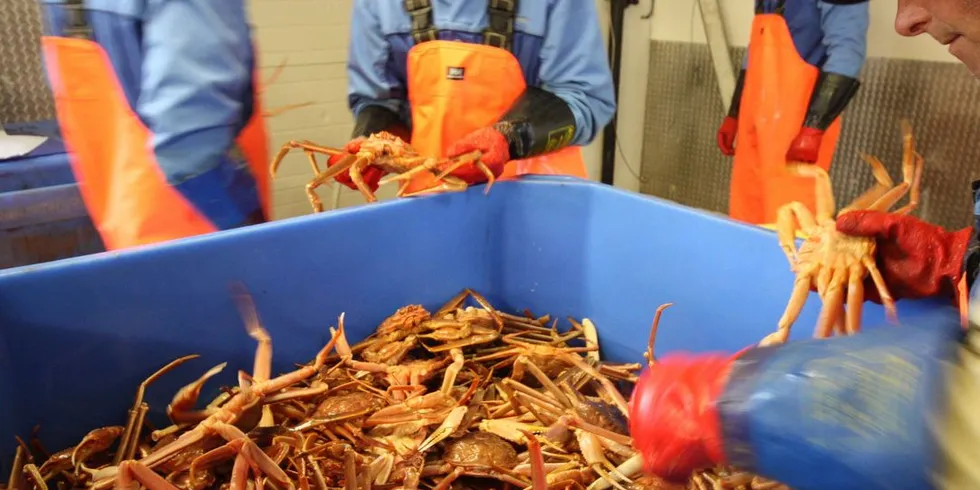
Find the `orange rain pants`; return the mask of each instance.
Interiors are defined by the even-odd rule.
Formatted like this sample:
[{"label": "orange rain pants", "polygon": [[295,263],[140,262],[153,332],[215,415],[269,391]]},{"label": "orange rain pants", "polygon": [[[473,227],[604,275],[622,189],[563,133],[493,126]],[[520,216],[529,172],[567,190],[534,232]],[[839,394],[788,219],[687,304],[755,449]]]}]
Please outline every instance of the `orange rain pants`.
[{"label": "orange rain pants", "polygon": [[[116,250],[213,232],[217,228],[169,184],[158,165],[150,143],[151,133],[129,105],[106,52],[94,41],[76,38],[45,36],[42,40],[42,47],[53,90],[57,114],[63,137],[85,205],[108,250]],[[252,116],[236,141],[249,164],[256,182],[263,210],[269,215],[268,145],[262,112],[257,99]]]},{"label": "orange rain pants", "polygon": [[[731,182],[729,213],[732,218],[754,224],[773,224],[779,207],[793,201],[798,201],[815,212],[815,185],[812,179],[789,175],[785,171],[787,151],[803,124],[811,95],[820,71],[802,59],[796,50],[785,20],[780,14],[759,14],[754,17],[748,53],[748,62],[740,108],[734,161]],[[816,164],[825,170],[829,169],[840,131],[841,120],[839,116],[829,127],[823,137]]]}]

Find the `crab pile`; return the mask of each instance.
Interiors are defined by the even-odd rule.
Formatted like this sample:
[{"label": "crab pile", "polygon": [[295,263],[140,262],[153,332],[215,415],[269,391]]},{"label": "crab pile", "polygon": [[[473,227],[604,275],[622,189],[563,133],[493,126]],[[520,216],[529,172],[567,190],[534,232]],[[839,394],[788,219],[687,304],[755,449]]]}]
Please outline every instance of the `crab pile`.
[{"label": "crab pile", "polygon": [[341,315],[331,337],[312,362],[277,377],[271,375],[272,344],[247,293],[242,290],[235,294],[249,333],[258,343],[253,372],[238,374],[238,386],[225,389],[201,409],[195,408],[205,383],[226,366],[219,364],[179,391],[166,410],[172,426],[159,428],[149,426],[143,394],[151,383],[177,365],[197,357],[192,355],[172,361],[141,384],[125,425],[95,429],[74,446],[49,455],[37,441],[19,443],[7,489],[103,488],[164,490],[251,489],[306,490],[392,488],[461,488],[718,489],[772,489],[786,486],[723,467],[693,474],[685,485],[642,475],[640,456],[633,450],[627,428],[628,406],[623,394],[630,389],[642,364],[620,364],[600,360],[596,327],[588,320],[571,320],[568,331],[559,331],[550,316],[515,315],[496,310],[481,295],[466,289],[433,313],[416,304],[400,308],[363,341],[350,345]]}]

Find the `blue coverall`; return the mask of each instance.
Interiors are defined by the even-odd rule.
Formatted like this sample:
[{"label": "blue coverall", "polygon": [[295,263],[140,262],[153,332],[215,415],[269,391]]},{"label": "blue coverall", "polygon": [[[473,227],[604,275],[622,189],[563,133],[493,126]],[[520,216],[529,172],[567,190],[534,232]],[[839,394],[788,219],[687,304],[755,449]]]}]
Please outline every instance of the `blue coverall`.
[{"label": "blue coverall", "polygon": [[[261,209],[256,184],[243,158],[230,155],[237,135],[252,115],[255,62],[251,33],[243,0],[85,0],[88,21],[92,28],[95,40],[106,52],[131,108],[153,135],[152,144],[156,159],[168,182],[220,229],[233,228],[249,221],[249,217]],[[47,35],[62,36],[66,25],[65,0],[42,0],[46,22],[45,31]]]},{"label": "blue coverall", "polygon": [[[779,4],[784,4],[783,16],[787,24],[796,49],[803,60],[825,72],[835,73],[856,79],[866,59],[867,47],[866,34],[870,23],[869,7],[867,3],[861,3],[849,5],[833,5],[820,0],[757,0],[757,14],[759,11],[758,4],[761,3],[762,13],[775,13]],[[748,55],[743,58],[742,69],[748,68]]]},{"label": "blue coverall", "polygon": [[[576,130],[571,145],[587,145],[611,119],[615,109],[613,85],[593,0],[539,0],[519,2],[512,51],[521,65],[527,84],[552,92],[568,104],[575,118]],[[406,91],[406,70],[407,54],[414,44],[410,34],[412,25],[402,0],[355,0],[351,28],[358,40],[351,42],[347,69],[349,80],[349,105],[355,116],[367,105],[381,105],[398,114],[410,128],[411,120]],[[438,39],[477,43],[482,41],[482,31],[488,24],[487,1],[432,0],[433,22],[439,32]]]}]

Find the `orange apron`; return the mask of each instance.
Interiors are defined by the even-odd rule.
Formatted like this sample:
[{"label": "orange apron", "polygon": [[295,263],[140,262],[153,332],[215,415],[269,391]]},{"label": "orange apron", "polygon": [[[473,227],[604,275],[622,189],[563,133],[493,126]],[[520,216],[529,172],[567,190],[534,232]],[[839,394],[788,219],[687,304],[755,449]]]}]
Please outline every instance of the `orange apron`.
[{"label": "orange apron", "polygon": [[[407,87],[413,127],[411,143],[421,154],[445,158],[449,146],[471,132],[496,123],[524,93],[527,86],[519,61],[508,49],[491,45],[437,40],[431,20],[431,3],[427,1],[409,0],[406,4],[413,19],[413,36],[416,42],[407,55]],[[548,135],[549,148],[561,148],[538,156],[507,162],[499,180],[514,179],[522,175],[567,175],[587,179],[587,174],[580,146],[566,146],[573,136],[570,131],[557,131]],[[495,16],[502,15],[511,32],[492,32],[488,38],[508,48],[517,2],[510,3],[512,11],[500,11],[500,3],[488,0],[488,14],[491,18],[489,31],[493,30]],[[405,192],[412,193],[439,186],[432,173],[422,171],[409,183]]]},{"label": "orange apron", "polygon": [[[815,211],[815,187],[812,179],[788,175],[785,171],[787,150],[803,124],[812,92],[820,71],[802,59],[796,50],[786,22],[781,14],[759,14],[754,17],[748,53],[748,62],[740,108],[735,154],[731,179],[729,213],[732,218],[754,224],[775,223],[776,211],[783,205],[793,201],[801,201],[810,211]],[[828,128],[823,137],[816,164],[825,170],[829,169],[840,131],[841,120],[839,116]]]},{"label": "orange apron", "polygon": [[[106,52],[96,42],[78,38],[43,36],[42,41],[43,54],[51,82],[58,119],[73,171],[78,181],[83,201],[108,251],[193,236],[216,231],[216,227],[171,186],[158,166],[151,145],[151,134],[129,105]],[[269,215],[269,185],[267,172],[268,150],[262,111],[256,98],[252,116],[236,141],[252,171],[265,215]]]}]

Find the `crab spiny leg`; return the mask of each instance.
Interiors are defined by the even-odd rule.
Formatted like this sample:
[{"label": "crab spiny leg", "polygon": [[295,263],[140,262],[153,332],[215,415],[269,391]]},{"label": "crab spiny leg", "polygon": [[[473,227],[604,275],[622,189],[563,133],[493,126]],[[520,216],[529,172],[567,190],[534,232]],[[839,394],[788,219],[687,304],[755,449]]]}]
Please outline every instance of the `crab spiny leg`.
[{"label": "crab spiny leg", "polygon": [[843,302],[845,277],[846,269],[841,269],[835,268],[834,272],[823,297],[823,306],[814,333],[814,337],[819,338],[825,338],[830,337],[837,319],[837,315]]},{"label": "crab spiny leg", "polygon": [[210,410],[193,411],[192,409],[197,402],[202,388],[209,379],[222,371],[226,367],[227,362],[218,365],[205,372],[202,376],[195,381],[181,388],[174,397],[166,410],[168,417],[176,424],[198,422],[210,415]]},{"label": "crab spiny leg", "polygon": [[314,176],[319,175],[320,171],[316,157],[314,152],[310,151],[305,151],[306,155],[313,171]]},{"label": "crab spiny leg", "polygon": [[836,315],[836,319],[834,327],[833,335],[842,336],[848,335],[846,328],[846,323],[847,313],[844,307],[843,301],[838,308]]},{"label": "crab spiny leg", "polygon": [[897,322],[897,313],[894,300],[889,291],[882,275],[872,257],[865,257],[861,262],[868,271],[872,278],[880,297],[888,319],[893,322]]},{"label": "crab spiny leg", "polygon": [[644,356],[647,362],[648,366],[652,367],[654,365],[656,360],[655,355],[655,342],[659,326],[660,319],[664,310],[672,305],[672,303],[666,303],[657,308],[651,328],[650,335],[648,341],[648,346]]},{"label": "crab spiny leg", "polygon": [[862,313],[864,298],[864,271],[862,265],[855,264],[850,267],[849,274],[847,303],[846,324],[846,331],[848,335],[854,335],[860,331]]},{"label": "crab spiny leg", "polygon": [[797,230],[801,229],[806,233],[813,233],[817,226],[813,216],[807,208],[801,202],[792,202],[778,209],[777,216],[777,233],[778,241],[792,267],[797,263],[798,258],[795,240]]},{"label": "crab spiny leg", "polygon": [[915,167],[911,182],[911,186],[909,194],[910,198],[907,205],[895,211],[894,213],[903,215],[908,214],[915,210],[918,206],[921,194],[921,180],[923,171],[924,161],[923,157],[917,153],[914,155]]},{"label": "crab spiny leg", "polygon": [[872,172],[876,181],[875,185],[857,198],[846,207],[839,212],[842,213],[852,210],[866,209],[873,203],[879,199],[895,185],[883,163],[876,157],[863,153],[859,154],[863,160],[871,166]]},{"label": "crab spiny leg", "polygon": [[797,275],[791,297],[783,314],[778,323],[778,330],[764,339],[762,345],[769,345],[773,343],[784,343],[788,338],[792,326],[799,316],[804,306],[810,291],[811,277],[810,271],[801,271]]},{"label": "crab spiny leg", "polygon": [[438,179],[441,179],[448,175],[462,166],[468,164],[474,164],[478,163],[483,164],[479,161],[483,154],[479,151],[474,151],[456,157],[450,160],[450,164],[441,171],[437,176]]},{"label": "crab spiny leg", "polygon": [[887,192],[876,201],[869,206],[868,209],[877,211],[886,212],[907,194],[912,184],[905,182],[899,184]]},{"label": "crab spiny leg", "polygon": [[830,178],[826,171],[817,166],[809,164],[793,164],[787,166],[787,170],[792,174],[815,179],[815,192],[816,204],[815,215],[817,223],[823,223],[829,220],[832,220],[836,209],[836,205]]},{"label": "crab spiny leg", "polygon": [[541,444],[533,434],[522,429],[518,429],[527,438],[529,458],[531,465],[532,490],[547,490],[548,487]]},{"label": "crab spiny leg", "polygon": [[377,198],[367,185],[363,179],[362,172],[370,164],[369,160],[361,158],[363,159],[358,159],[356,163],[350,167],[350,176],[355,185],[364,198],[367,203],[376,202]]},{"label": "crab spiny leg", "polygon": [[269,170],[270,178],[274,179],[279,166],[281,162],[285,157],[295,146],[298,142],[294,141],[290,141],[283,145],[279,150],[275,156],[270,164]]},{"label": "crab spiny leg", "polygon": [[143,486],[148,490],[177,490],[179,489],[161,476],[141,463],[134,461],[128,460],[120,463],[115,485],[116,490],[137,490]]},{"label": "crab spiny leg", "polygon": [[330,166],[308,183],[305,188],[309,200],[315,212],[323,212],[323,205],[317,194],[315,193],[315,189],[327,182],[331,179],[352,167],[358,160],[354,155],[348,155],[343,158],[334,165]]}]

